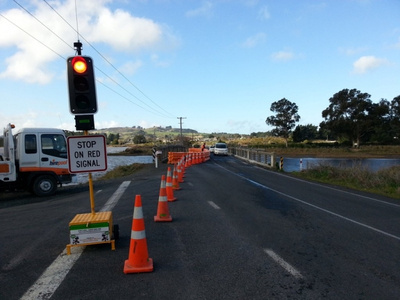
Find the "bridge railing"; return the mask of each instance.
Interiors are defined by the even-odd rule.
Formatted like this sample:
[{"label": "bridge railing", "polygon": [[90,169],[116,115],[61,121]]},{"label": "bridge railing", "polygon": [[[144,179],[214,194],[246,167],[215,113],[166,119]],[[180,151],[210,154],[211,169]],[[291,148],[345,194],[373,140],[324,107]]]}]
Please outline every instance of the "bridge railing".
[{"label": "bridge railing", "polygon": [[162,146],[155,148],[163,153],[161,153],[160,160],[163,162],[167,162],[168,160],[168,153],[171,152],[186,152],[187,150],[187,148],[183,146],[179,145],[169,145],[165,146]]},{"label": "bridge railing", "polygon": [[263,150],[238,147],[229,147],[228,150],[230,154],[242,159],[249,161],[249,162],[258,164],[263,166],[272,168],[275,167],[276,160],[276,156],[274,152],[267,152]]}]

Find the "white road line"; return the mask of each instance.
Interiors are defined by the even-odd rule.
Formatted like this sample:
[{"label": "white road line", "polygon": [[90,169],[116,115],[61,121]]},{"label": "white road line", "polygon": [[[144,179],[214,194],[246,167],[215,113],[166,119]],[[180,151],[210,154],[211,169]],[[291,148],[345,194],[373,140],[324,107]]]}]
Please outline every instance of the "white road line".
[{"label": "white road line", "polygon": [[[27,291],[19,300],[39,300],[50,299],[56,290],[60,285],[66,276],[85,249],[85,245],[81,247],[75,247],[73,253],[67,256],[65,248],[63,251],[44,272],[39,278]],[[125,190],[129,185],[131,181],[124,181],[114,193],[100,211],[109,211],[115,206]]]},{"label": "white road line", "polygon": [[260,187],[274,192],[296,201],[314,208],[332,215],[358,225],[369,229],[379,233],[386,236],[393,238],[397,240],[400,240],[400,236],[397,236],[386,232],[376,228],[360,222],[354,220],[333,212],[318,206],[299,199],[279,191],[268,187],[264,185],[240,175],[233,172],[217,164],[217,166],[218,166],[235,175],[242,178],[243,179],[250,182],[255,185]]},{"label": "white road line", "polygon": [[[111,211],[117,203],[120,198],[130,183],[130,181],[124,181],[109,199],[100,211]],[[134,199],[133,200],[134,202]]]},{"label": "white road line", "polygon": [[216,209],[217,210],[221,209],[220,208],[219,206],[212,201],[208,201],[209,205]]},{"label": "white road line", "polygon": [[294,180],[306,183],[312,185],[321,186],[327,189],[335,190],[335,191],[347,194],[352,195],[369,200],[371,201],[380,203],[385,205],[397,207],[400,207],[400,204],[393,203],[377,199],[363,195],[340,189],[339,189],[325,185],[323,185],[319,183],[307,181],[300,178],[293,177],[280,173],[275,173],[279,176],[282,176]]},{"label": "white road line", "polygon": [[264,252],[269,256],[282,267],[289,273],[293,276],[297,278],[301,278],[303,277],[301,273],[288,263],[271,249],[264,249]]},{"label": "white road line", "polygon": [[291,199],[309,206],[337,217],[369,229],[379,233],[395,239],[400,240],[400,237],[386,232],[376,228],[360,222],[354,220],[341,215],[328,210],[318,206],[299,199],[294,197],[278,191],[264,186],[263,185],[249,179],[245,179],[248,181],[252,183],[265,188],[274,192],[282,195]]}]

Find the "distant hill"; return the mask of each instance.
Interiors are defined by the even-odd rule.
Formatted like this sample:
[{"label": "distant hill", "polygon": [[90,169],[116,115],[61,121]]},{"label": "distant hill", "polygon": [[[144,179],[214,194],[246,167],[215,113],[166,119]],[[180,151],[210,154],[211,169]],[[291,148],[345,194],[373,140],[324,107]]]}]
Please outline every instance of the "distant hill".
[{"label": "distant hill", "polygon": [[[144,136],[144,140],[143,138],[139,139],[149,142],[171,142],[175,141],[179,138],[180,132],[180,128],[172,128],[171,126],[163,127],[158,127],[144,128],[140,126],[135,126],[131,127],[116,127],[99,129],[91,131],[91,133],[96,134],[106,134],[108,143],[122,144],[126,144],[133,143],[138,136]],[[191,135],[191,138],[199,139],[208,134],[204,134],[199,133],[195,130],[189,129],[182,129],[182,134],[185,136]]]},{"label": "distant hill", "polygon": [[[115,133],[137,133],[142,131],[143,132],[150,134],[154,134],[154,132],[163,132],[180,133],[180,128],[172,128],[171,126],[163,127],[158,127],[144,128],[140,126],[135,126],[131,127],[117,127],[98,129],[93,131],[93,132],[102,133],[108,133],[106,132]],[[196,134],[199,133],[195,130],[191,129],[182,129],[182,133],[192,133]]]}]

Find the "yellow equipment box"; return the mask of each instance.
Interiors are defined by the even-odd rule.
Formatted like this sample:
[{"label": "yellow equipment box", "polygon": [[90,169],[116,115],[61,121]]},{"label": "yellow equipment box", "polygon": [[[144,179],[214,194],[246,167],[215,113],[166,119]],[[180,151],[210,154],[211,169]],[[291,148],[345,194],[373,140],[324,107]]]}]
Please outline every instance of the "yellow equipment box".
[{"label": "yellow equipment box", "polygon": [[70,244],[67,245],[67,254],[70,255],[71,251],[71,247],[79,246],[83,246],[95,244],[111,243],[111,249],[115,251],[115,241],[113,238],[112,211],[106,211],[108,212],[103,212],[80,214],[76,215],[73,219],[69,224],[70,236]]}]

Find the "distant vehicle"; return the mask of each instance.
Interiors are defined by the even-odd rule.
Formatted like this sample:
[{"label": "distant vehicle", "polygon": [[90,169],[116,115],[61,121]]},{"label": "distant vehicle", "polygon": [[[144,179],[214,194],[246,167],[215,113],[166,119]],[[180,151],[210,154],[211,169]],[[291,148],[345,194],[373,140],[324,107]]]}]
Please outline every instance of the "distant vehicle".
[{"label": "distant vehicle", "polygon": [[226,144],[227,143],[216,143],[215,146],[214,151],[214,155],[228,155],[228,148]]},{"label": "distant vehicle", "polygon": [[213,144],[212,146],[210,146],[209,150],[212,154],[214,151],[215,147]]}]

